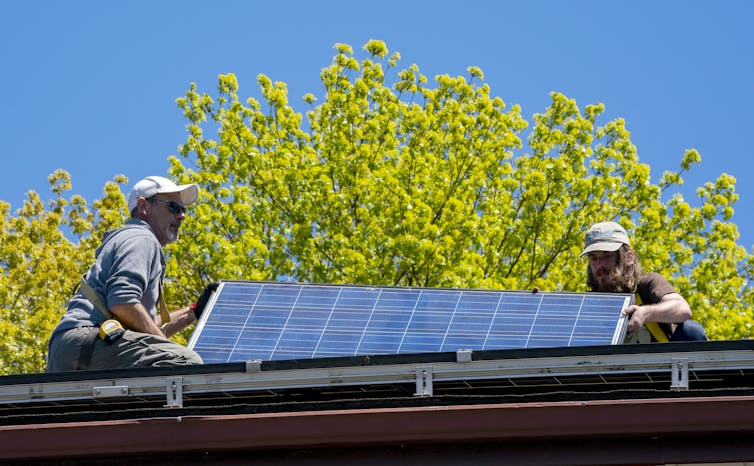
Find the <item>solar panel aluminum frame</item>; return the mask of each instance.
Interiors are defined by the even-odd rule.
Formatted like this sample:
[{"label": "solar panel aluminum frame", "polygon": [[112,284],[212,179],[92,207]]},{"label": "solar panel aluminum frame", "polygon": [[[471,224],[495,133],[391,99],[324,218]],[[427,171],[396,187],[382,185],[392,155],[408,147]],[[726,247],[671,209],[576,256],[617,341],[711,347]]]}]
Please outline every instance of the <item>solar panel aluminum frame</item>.
[{"label": "solar panel aluminum frame", "polygon": [[[298,287],[302,291],[306,288],[310,290],[315,289],[348,290],[386,291],[399,294],[429,292],[430,295],[444,292],[453,293],[461,293],[460,297],[464,293],[482,293],[499,294],[501,302],[504,295],[525,297],[538,296],[542,299],[546,297],[582,297],[590,299],[602,296],[612,300],[617,298],[622,301],[621,309],[633,304],[634,294],[555,292],[536,292],[482,289],[434,288],[360,285],[310,284],[287,282],[231,280],[219,281],[219,286],[206,305],[205,310],[195,327],[187,346],[192,349],[197,350],[197,345],[226,286],[230,286],[239,284],[260,287],[259,296],[263,293],[264,287]],[[622,315],[617,317],[609,344],[614,345],[622,344],[625,338],[628,318]],[[341,353],[310,356],[314,358],[361,355],[395,354],[416,353],[431,351],[445,352],[449,349],[396,352],[381,352]],[[269,360],[276,358],[248,357],[232,359],[229,355],[227,360],[212,360],[211,363],[252,360],[254,359]],[[309,356],[300,356],[286,357],[275,359],[304,359]],[[455,348],[451,350],[464,349],[482,350],[487,349],[498,349],[493,347],[487,348]],[[256,305],[249,303],[248,317],[251,316],[252,310]],[[284,330],[281,326],[279,331],[282,335]],[[598,343],[598,345],[607,344],[606,342]],[[331,313],[336,309],[331,307]],[[494,314],[493,319],[499,318]],[[293,306],[289,311],[293,313]],[[556,347],[559,345],[550,345]]]}]

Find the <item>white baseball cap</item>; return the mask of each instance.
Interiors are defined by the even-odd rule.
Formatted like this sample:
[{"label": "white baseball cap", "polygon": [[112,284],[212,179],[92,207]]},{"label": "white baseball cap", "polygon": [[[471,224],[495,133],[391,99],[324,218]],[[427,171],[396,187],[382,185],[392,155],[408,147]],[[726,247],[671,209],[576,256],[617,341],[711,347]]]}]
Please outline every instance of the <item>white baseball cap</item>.
[{"label": "white baseball cap", "polygon": [[199,189],[196,184],[177,185],[172,181],[166,178],[159,176],[148,176],[135,184],[130,192],[128,196],[128,208],[130,212],[136,207],[138,198],[143,197],[147,199],[157,194],[164,193],[180,193],[181,202],[185,206],[190,205],[197,201]]},{"label": "white baseball cap", "polygon": [[590,252],[597,251],[609,251],[607,252],[617,251],[623,244],[630,245],[628,235],[625,229],[617,223],[613,222],[600,222],[591,226],[585,235],[585,246],[580,255],[582,256]]}]

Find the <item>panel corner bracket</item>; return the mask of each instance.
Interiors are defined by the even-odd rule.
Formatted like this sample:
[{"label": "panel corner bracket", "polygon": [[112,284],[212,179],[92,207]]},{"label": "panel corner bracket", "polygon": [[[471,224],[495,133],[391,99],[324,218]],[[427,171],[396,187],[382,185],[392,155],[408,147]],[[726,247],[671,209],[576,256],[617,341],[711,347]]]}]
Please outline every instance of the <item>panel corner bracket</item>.
[{"label": "panel corner bracket", "polygon": [[416,367],[416,391],[414,396],[421,397],[429,397],[433,396],[433,371],[431,366]]},{"label": "panel corner bracket", "polygon": [[687,358],[673,358],[671,365],[671,390],[682,391],[689,389],[688,371],[689,361]]},{"label": "panel corner bracket", "polygon": [[259,372],[261,371],[261,367],[262,361],[260,360],[247,360],[245,363],[245,372],[248,373],[254,373]]},{"label": "panel corner bracket", "polygon": [[165,379],[166,395],[166,401],[165,408],[183,408],[183,402],[182,394],[183,384],[183,378],[179,376],[175,377],[169,377]]},{"label": "panel corner bracket", "polygon": [[472,360],[472,350],[464,349],[456,351],[456,362],[471,362]]}]

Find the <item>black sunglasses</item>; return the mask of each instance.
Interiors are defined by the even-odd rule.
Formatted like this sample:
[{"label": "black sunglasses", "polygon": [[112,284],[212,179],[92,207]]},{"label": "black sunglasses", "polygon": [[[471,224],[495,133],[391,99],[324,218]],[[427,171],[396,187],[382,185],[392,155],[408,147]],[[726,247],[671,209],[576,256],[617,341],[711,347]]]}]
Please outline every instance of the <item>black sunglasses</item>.
[{"label": "black sunglasses", "polygon": [[176,215],[182,213],[186,213],[186,207],[175,201],[169,201],[158,199],[153,197],[153,198],[146,199],[151,202],[160,202],[167,205],[168,209],[171,213]]}]

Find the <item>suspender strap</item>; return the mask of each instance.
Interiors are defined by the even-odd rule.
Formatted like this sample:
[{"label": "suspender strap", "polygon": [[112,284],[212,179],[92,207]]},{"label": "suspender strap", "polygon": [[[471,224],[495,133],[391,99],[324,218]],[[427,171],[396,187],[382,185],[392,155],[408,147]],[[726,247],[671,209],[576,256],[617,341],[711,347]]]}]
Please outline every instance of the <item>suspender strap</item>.
[{"label": "suspender strap", "polygon": [[166,304],[163,293],[162,285],[160,284],[159,288],[158,303],[161,318],[161,322],[163,325],[168,323],[172,320]]},{"label": "suspender strap", "polygon": [[93,304],[96,309],[104,315],[107,320],[113,318],[113,314],[111,312],[107,307],[105,303],[99,294],[88,283],[83,277],[80,283],[80,289],[83,295]]},{"label": "suspender strap", "polygon": [[[661,328],[657,322],[646,322],[644,325],[654,338],[658,342],[669,342],[669,338]],[[635,300],[636,304],[641,305],[642,301],[638,293],[635,293]]]},{"label": "suspender strap", "polygon": [[[106,319],[111,319],[115,317],[107,307],[100,294],[90,286],[86,280],[83,277],[79,285],[82,293],[95,307],[98,310],[104,315]],[[162,293],[162,287],[160,284],[159,290],[158,303],[162,324],[168,323],[172,320]]]},{"label": "suspender strap", "polygon": [[[89,285],[85,278],[82,279],[79,285],[82,292],[87,299],[104,315],[106,319],[110,319],[115,318],[111,311],[107,308],[105,301],[98,292]],[[160,283],[159,287],[158,302],[158,306],[160,313],[162,324],[165,324],[171,321],[170,313],[169,312],[163,296],[162,283]],[[127,224],[120,228],[117,232],[130,228],[138,228],[138,226]],[[100,247],[101,248],[111,239],[115,237],[117,233],[116,231],[104,241]]]},{"label": "suspender strap", "polygon": [[656,340],[659,342],[670,342],[667,336],[662,330],[659,326],[657,322],[645,322],[645,326]]}]

